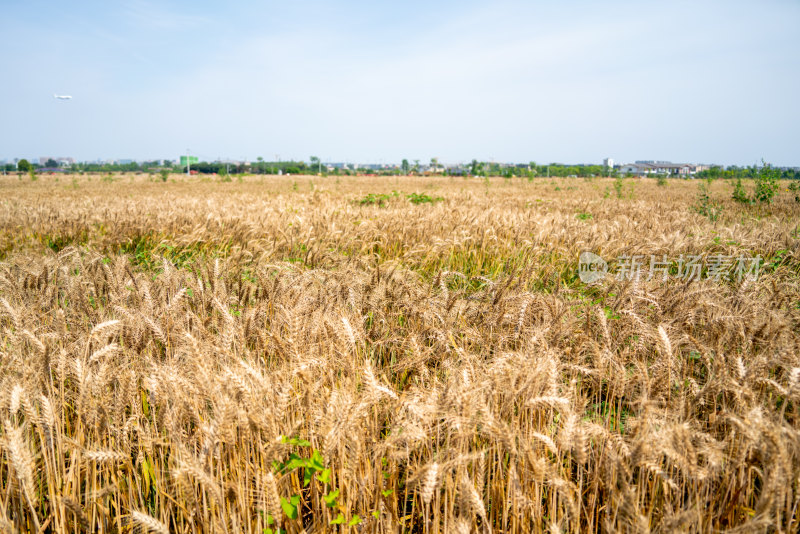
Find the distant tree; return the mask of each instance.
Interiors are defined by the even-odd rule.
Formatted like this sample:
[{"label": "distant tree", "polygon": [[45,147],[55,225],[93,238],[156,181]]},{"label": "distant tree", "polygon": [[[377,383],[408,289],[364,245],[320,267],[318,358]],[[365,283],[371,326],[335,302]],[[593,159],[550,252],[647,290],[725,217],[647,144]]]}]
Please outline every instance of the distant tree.
[{"label": "distant tree", "polygon": [[44,166],[50,168],[54,168],[59,166],[58,162],[55,160],[51,158],[47,160]]},{"label": "distant tree", "polygon": [[404,174],[408,174],[410,167],[409,161],[407,159],[403,159],[401,165],[402,170]]},{"label": "distant tree", "polygon": [[317,170],[317,172],[321,172],[321,162],[320,158],[315,156],[311,156],[309,162],[310,160],[310,167]]},{"label": "distant tree", "polygon": [[17,166],[18,170],[22,172],[29,172],[32,168],[32,166],[29,161],[25,159],[22,159],[18,161]]},{"label": "distant tree", "polygon": [[414,161],[414,165],[412,169],[415,172],[419,172],[420,168],[419,169],[419,164],[420,160],[419,159],[415,159]]},{"label": "distant tree", "polygon": [[479,174],[479,163],[477,160],[473,159],[471,163],[470,174],[474,176]]}]

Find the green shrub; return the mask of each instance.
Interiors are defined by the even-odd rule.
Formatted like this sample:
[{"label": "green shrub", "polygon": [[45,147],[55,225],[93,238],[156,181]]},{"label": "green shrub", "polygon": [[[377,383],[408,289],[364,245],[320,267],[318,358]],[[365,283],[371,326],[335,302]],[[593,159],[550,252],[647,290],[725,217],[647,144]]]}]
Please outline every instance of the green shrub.
[{"label": "green shrub", "polygon": [[770,203],[777,192],[779,188],[779,178],[780,172],[762,160],[763,165],[755,177],[755,183],[754,200],[763,203]]},{"label": "green shrub", "polygon": [[709,218],[709,220],[713,222],[717,220],[721,214],[722,209],[719,203],[711,198],[708,187],[702,182],[697,185],[699,185],[699,189],[695,205],[692,208],[698,213]]},{"label": "green shrub", "polygon": [[371,193],[362,198],[357,202],[361,205],[373,205],[384,206],[386,202],[390,197],[386,194],[375,194]]},{"label": "green shrub", "polygon": [[433,204],[440,201],[444,200],[443,197],[432,197],[424,193],[411,193],[406,195],[410,202],[416,205],[425,203],[429,203]]},{"label": "green shrub", "polygon": [[621,199],[623,195],[624,181],[621,177],[616,177],[614,183],[614,188],[618,199]]},{"label": "green shrub", "polygon": [[732,195],[733,200],[742,203],[753,204],[757,202],[762,203],[770,203],[780,188],[779,180],[781,172],[762,160],[762,166],[755,175],[753,179],[754,183],[754,190],[752,196],[748,195],[742,183],[741,178],[737,178]]},{"label": "green shrub", "polygon": [[800,204],[800,181],[796,180],[794,180],[788,185],[788,190],[794,193],[794,198],[795,202],[799,202]]},{"label": "green shrub", "polygon": [[751,200],[748,195],[744,188],[742,183],[741,178],[737,178],[737,179],[734,185],[734,189],[732,195],[733,200],[742,203],[751,203]]}]

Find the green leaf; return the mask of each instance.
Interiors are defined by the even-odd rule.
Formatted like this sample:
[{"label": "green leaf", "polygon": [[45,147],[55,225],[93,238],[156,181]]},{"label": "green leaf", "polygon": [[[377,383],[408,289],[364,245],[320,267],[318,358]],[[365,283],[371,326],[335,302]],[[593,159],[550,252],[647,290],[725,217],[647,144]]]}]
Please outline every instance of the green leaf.
[{"label": "green leaf", "polygon": [[354,526],[359,524],[362,522],[360,517],[358,516],[360,515],[354,515],[348,523],[348,526]]},{"label": "green leaf", "polygon": [[294,453],[291,453],[289,461],[283,467],[284,471],[292,471],[298,468],[305,467],[307,464],[307,460],[301,457]]},{"label": "green leaf", "polygon": [[330,477],[331,471],[329,468],[323,470],[319,473],[317,475],[318,480],[324,484],[329,484],[330,482]]},{"label": "green leaf", "polygon": [[311,443],[309,441],[298,438],[289,438],[286,436],[281,436],[281,443],[286,444],[297,446],[311,446]]},{"label": "green leaf", "polygon": [[307,465],[312,468],[316,470],[320,471],[324,469],[324,459],[321,454],[317,449],[314,449],[311,456],[308,461]]},{"label": "green leaf", "polygon": [[266,521],[267,525],[271,525],[274,524],[275,521],[272,515],[268,513]]},{"label": "green leaf", "polygon": [[345,520],[343,513],[339,513],[336,519],[331,520],[329,524],[344,524]]},{"label": "green leaf", "polygon": [[336,500],[340,494],[340,490],[336,489],[323,496],[323,498],[327,506],[332,508],[336,506],[337,504]]},{"label": "green leaf", "polygon": [[393,490],[391,489],[387,489],[389,490],[382,490],[381,492],[384,497],[387,497],[393,493]]},{"label": "green leaf", "polygon": [[281,506],[283,510],[287,517],[291,519],[296,519],[298,516],[298,508],[300,499],[299,495],[293,495],[288,502],[284,497],[280,497]]}]

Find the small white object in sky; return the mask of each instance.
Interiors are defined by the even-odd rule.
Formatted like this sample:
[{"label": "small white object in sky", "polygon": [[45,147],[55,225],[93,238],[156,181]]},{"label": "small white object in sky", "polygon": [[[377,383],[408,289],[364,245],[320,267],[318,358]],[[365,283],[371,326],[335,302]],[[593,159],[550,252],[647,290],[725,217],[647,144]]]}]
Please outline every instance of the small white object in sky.
[{"label": "small white object in sky", "polygon": [[54,98],[61,100],[68,100],[72,99],[72,96],[70,95],[63,95],[53,94]]}]

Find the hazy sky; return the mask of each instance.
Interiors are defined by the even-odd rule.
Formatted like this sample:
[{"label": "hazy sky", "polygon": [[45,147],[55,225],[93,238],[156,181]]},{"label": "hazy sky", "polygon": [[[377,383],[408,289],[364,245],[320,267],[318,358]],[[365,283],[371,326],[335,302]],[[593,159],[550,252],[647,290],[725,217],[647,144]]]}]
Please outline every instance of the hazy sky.
[{"label": "hazy sky", "polygon": [[[70,1],[0,0],[0,118],[0,159],[69,156],[79,158],[176,158],[188,149],[202,159],[274,157],[304,159],[315,154],[325,161],[394,162],[403,158],[455,162],[473,159],[524,162],[598,162],[609,155],[620,163],[638,159],[753,164],[762,158],[777,165],[800,165],[800,1],[560,1],[544,2],[402,1],[278,2],[256,1]],[[55,100],[53,93],[73,95],[72,101]]]}]

